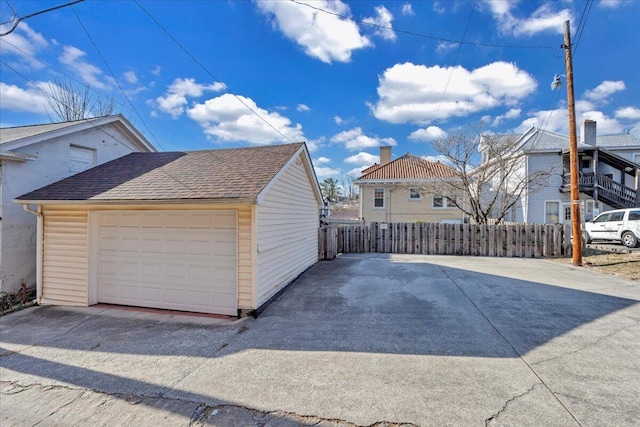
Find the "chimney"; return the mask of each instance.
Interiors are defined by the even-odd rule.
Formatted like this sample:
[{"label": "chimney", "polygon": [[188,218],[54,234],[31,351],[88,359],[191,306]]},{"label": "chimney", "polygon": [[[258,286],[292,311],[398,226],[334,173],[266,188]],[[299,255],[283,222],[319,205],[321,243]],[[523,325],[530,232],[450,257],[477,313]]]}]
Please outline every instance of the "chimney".
[{"label": "chimney", "polygon": [[380,165],[382,166],[387,164],[391,162],[391,151],[392,147],[390,146],[381,146],[380,149]]},{"label": "chimney", "polygon": [[580,142],[592,146],[596,146],[596,121],[592,120],[585,119],[581,124]]}]

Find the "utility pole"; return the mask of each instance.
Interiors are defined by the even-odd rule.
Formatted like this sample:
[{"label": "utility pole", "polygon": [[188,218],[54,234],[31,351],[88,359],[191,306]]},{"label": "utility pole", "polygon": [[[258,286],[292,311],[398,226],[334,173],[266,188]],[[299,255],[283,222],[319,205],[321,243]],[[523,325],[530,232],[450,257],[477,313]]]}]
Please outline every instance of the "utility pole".
[{"label": "utility pole", "polygon": [[567,83],[568,109],[569,123],[570,151],[570,174],[571,198],[572,245],[573,245],[572,256],[573,266],[582,266],[582,239],[580,215],[580,204],[578,174],[578,161],[575,110],[573,83],[573,78],[572,57],[570,31],[570,22],[565,20],[564,44],[562,46],[565,50],[566,77]]}]

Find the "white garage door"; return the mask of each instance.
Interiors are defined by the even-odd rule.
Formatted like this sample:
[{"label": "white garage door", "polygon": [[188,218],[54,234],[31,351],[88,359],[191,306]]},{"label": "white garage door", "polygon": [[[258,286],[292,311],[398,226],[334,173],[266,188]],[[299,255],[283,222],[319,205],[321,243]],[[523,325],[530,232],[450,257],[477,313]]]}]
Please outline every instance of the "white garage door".
[{"label": "white garage door", "polygon": [[236,211],[113,211],[97,213],[96,259],[97,263],[97,292],[98,302],[146,307],[233,315],[237,315],[237,250]]}]

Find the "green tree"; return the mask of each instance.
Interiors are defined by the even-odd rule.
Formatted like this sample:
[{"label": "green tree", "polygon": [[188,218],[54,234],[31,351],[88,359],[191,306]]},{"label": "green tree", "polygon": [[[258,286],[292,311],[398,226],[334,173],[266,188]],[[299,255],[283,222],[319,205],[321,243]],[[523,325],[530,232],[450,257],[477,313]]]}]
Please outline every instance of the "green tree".
[{"label": "green tree", "polygon": [[324,199],[330,202],[336,202],[341,194],[341,190],[336,179],[330,178],[325,178],[323,182],[320,183],[320,186]]}]

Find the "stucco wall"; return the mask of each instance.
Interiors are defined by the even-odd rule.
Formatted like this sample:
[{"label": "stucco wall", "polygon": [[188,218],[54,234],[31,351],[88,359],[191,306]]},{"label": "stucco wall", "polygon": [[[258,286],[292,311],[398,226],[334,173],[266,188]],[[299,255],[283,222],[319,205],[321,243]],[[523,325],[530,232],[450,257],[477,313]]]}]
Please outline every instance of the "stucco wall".
[{"label": "stucco wall", "polygon": [[68,136],[45,141],[20,148],[15,151],[36,156],[36,159],[22,162],[4,160],[2,164],[2,221],[1,225],[0,290],[12,293],[18,289],[22,280],[31,288],[35,283],[35,259],[36,217],[24,211],[22,205],[14,204],[12,200],[24,194],[72,175],[69,171],[69,152],[71,144],[96,150],[96,164],[101,164],[138,150],[116,126],[109,124],[103,127],[105,132],[95,129],[91,129]]},{"label": "stucco wall", "polygon": [[[414,222],[418,221],[438,223],[442,221],[462,220],[463,216],[462,212],[456,208],[433,208],[432,195],[423,193],[420,200],[411,200],[409,197],[409,187],[397,184],[389,184],[373,185],[373,184],[360,185],[360,191],[361,215],[364,219],[367,226],[372,222]],[[385,188],[385,207],[382,209],[378,208],[374,208],[374,188]]]}]

